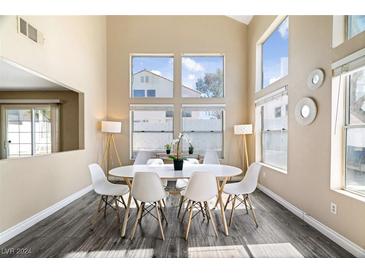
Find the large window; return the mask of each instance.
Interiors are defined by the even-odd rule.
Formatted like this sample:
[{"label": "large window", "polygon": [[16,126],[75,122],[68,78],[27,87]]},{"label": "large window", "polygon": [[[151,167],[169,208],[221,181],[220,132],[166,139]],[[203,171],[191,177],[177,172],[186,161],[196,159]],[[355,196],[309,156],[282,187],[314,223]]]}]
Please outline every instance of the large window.
[{"label": "large window", "polygon": [[350,39],[362,32],[365,31],[365,15],[350,15],[352,16],[347,16],[347,38]]},{"label": "large window", "polygon": [[289,19],[287,16],[283,21],[279,21],[280,24],[277,26],[277,22],[274,22],[276,28],[268,33],[270,34],[265,34],[266,39],[259,44],[258,50],[262,52],[257,53],[258,58],[262,60],[257,60],[259,64],[260,69],[261,70],[257,72],[257,76],[260,81],[258,85],[257,90],[259,90],[268,86],[274,82],[282,78],[288,74],[288,39]]},{"label": "large window", "polygon": [[3,119],[5,120],[5,130],[6,158],[13,158],[30,156],[35,155],[48,154],[53,151],[57,151],[58,139],[58,107],[53,107],[49,105],[39,106],[3,106],[2,113],[4,115]]},{"label": "large window", "polygon": [[184,55],[181,60],[182,64],[182,88],[181,86],[182,97],[215,98],[220,98],[224,97],[224,55],[210,55],[198,56],[194,55],[192,56]]},{"label": "large window", "polygon": [[173,114],[174,110],[172,105],[131,105],[130,113],[131,121],[131,157],[134,158],[139,151],[164,151],[164,145],[172,142],[173,138]]},{"label": "large window", "polygon": [[359,70],[355,70],[346,77],[346,94],[347,98],[346,102],[345,135],[345,149],[346,153],[345,162],[345,185],[346,189],[358,192],[365,194],[365,66]]},{"label": "large window", "polygon": [[287,170],[287,159],[288,137],[288,97],[285,89],[275,92],[272,96],[261,99],[256,102],[256,119],[258,143],[260,144],[258,156],[263,163],[283,170]]},{"label": "large window", "polygon": [[[220,105],[183,105],[181,110],[182,122],[182,132],[190,139],[196,153],[203,153],[208,150],[216,151],[223,159],[224,145],[224,106]],[[184,151],[188,151],[188,144],[185,142],[183,146]]]},{"label": "large window", "polygon": [[143,55],[141,56],[132,55],[131,58],[131,97],[144,97],[169,98],[173,97],[173,63],[174,59],[173,56],[154,56],[156,55],[148,56]]}]

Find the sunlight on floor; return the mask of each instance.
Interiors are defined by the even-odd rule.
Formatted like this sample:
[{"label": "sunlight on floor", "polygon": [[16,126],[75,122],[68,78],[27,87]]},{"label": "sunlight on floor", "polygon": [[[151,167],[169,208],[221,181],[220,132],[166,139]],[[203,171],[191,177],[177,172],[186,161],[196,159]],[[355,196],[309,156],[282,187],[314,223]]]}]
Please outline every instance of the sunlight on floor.
[{"label": "sunlight on floor", "polygon": [[191,258],[249,258],[249,256],[242,245],[233,245],[229,246],[218,246],[196,247],[192,247],[188,248],[188,257]]},{"label": "sunlight on floor", "polygon": [[294,246],[289,243],[276,243],[272,244],[258,244],[248,245],[248,247],[254,257],[259,258],[302,258],[303,256]]},{"label": "sunlight on floor", "polygon": [[110,250],[106,251],[102,250],[98,251],[82,252],[72,252],[65,255],[64,257],[69,258],[152,258],[153,256],[154,250],[152,249],[134,249],[130,250]]}]

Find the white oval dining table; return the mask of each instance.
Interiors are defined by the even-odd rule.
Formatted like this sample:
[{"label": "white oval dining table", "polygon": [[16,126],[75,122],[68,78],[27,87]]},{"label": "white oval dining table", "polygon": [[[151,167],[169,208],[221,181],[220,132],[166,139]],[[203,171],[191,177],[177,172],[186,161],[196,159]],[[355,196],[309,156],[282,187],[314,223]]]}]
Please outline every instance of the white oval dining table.
[{"label": "white oval dining table", "polygon": [[[132,180],[136,172],[154,172],[158,174],[161,179],[168,179],[173,180],[190,178],[193,172],[199,171],[210,172],[217,178],[217,185],[218,191],[217,202],[220,206],[221,216],[225,234],[228,235],[228,228],[225,216],[224,207],[222,197],[224,186],[229,178],[240,175],[243,171],[239,168],[227,165],[202,164],[194,165],[184,165],[183,170],[181,171],[175,171],[172,164],[168,164],[164,165],[133,165],[118,167],[109,171],[110,175],[123,178],[131,189],[132,184]],[[124,237],[126,232],[127,223],[128,223],[131,200],[132,199],[131,194],[129,194],[126,211],[124,217],[122,228],[121,236]]]}]

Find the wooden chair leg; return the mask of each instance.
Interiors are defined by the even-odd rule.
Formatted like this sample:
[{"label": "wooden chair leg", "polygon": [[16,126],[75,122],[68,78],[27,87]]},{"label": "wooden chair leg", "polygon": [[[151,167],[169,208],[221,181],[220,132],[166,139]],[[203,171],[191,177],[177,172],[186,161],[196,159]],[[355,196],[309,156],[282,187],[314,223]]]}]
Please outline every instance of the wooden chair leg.
[{"label": "wooden chair leg", "polygon": [[233,217],[233,215],[235,208],[236,197],[237,197],[235,194],[232,202],[232,207],[230,217],[228,226],[229,225],[230,227]]},{"label": "wooden chair leg", "polygon": [[255,212],[253,206],[252,207],[252,202],[248,194],[247,196],[248,201],[250,205],[250,206],[253,216],[254,221],[256,225],[257,228],[258,226],[258,225]]},{"label": "wooden chair leg", "polygon": [[[188,236],[191,224],[192,219],[192,215],[193,211],[194,201],[189,209],[189,216],[187,228],[185,236],[185,240],[189,239],[188,238]],[[189,205],[190,203],[190,199],[188,203]]]},{"label": "wooden chair leg", "polygon": [[179,208],[177,216],[178,219],[181,211],[181,210],[184,200],[184,196],[181,195],[179,203]]},{"label": "wooden chair leg", "polygon": [[101,196],[101,198],[99,202],[98,206],[95,213],[93,215],[91,221],[91,230],[94,230],[94,227],[97,221],[97,217],[98,218],[101,207],[103,200],[103,196]]},{"label": "wooden chair leg", "polygon": [[193,202],[189,200],[186,206],[186,208],[182,217],[181,223],[182,221],[183,223],[186,214],[189,208],[191,203]]},{"label": "wooden chair leg", "polygon": [[104,198],[103,194],[100,198],[100,200],[98,206],[97,211],[100,212],[102,206],[103,200],[103,196]]},{"label": "wooden chair leg", "polygon": [[142,208],[141,211],[141,216],[139,220],[139,221],[140,226],[143,218],[143,215],[145,207],[145,203],[144,202],[139,206]]},{"label": "wooden chair leg", "polygon": [[139,206],[138,201],[134,198],[132,199],[134,200],[137,210],[139,210]]},{"label": "wooden chair leg", "polygon": [[165,208],[166,206],[166,204],[164,199],[162,199],[162,203]]},{"label": "wooden chair leg", "polygon": [[205,202],[206,211],[207,211],[211,220],[211,223],[212,225],[216,236],[218,236],[218,235],[214,219],[213,218],[211,211],[207,202]]},{"label": "wooden chair leg", "polygon": [[106,217],[106,213],[107,207],[108,203],[107,205],[108,200],[108,196],[105,196],[105,198],[104,203],[105,201],[104,208],[104,217]]},{"label": "wooden chair leg", "polygon": [[157,202],[159,203],[159,207],[161,212],[161,214],[167,225],[168,223],[168,222],[163,208],[162,203],[161,201]]},{"label": "wooden chair leg", "polygon": [[119,207],[117,198],[115,195],[114,200],[115,204],[115,208],[117,220],[117,223],[121,234],[121,222],[119,212],[120,214],[119,209]]},{"label": "wooden chair leg", "polygon": [[247,196],[243,195],[242,194],[243,198],[243,199],[246,211],[246,214],[248,214],[248,207],[247,200]]},{"label": "wooden chair leg", "polygon": [[201,202],[199,202],[199,204],[203,218],[204,219],[205,219],[205,215],[203,206]]},{"label": "wooden chair leg", "polygon": [[224,209],[225,210],[226,210],[229,203],[231,199],[231,195],[229,195],[226,202]]},{"label": "wooden chair leg", "polygon": [[141,219],[142,210],[144,203],[141,203],[143,204],[139,207],[135,223],[132,231],[131,239],[132,241],[135,235],[136,229],[139,222],[140,217]]},{"label": "wooden chair leg", "polygon": [[120,198],[125,209],[126,207],[127,209],[127,206],[123,197],[124,196],[120,196]]},{"label": "wooden chair leg", "polygon": [[160,215],[159,210],[159,205],[156,201],[155,205],[157,218],[158,218],[159,225],[162,238],[162,240],[165,240],[163,229]]}]

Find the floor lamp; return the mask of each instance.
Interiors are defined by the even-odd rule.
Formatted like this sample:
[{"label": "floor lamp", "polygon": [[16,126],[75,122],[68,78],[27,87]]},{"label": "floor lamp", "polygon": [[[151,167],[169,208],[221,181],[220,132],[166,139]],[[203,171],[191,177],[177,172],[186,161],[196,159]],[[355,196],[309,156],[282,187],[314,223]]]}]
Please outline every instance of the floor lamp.
[{"label": "floor lamp", "polygon": [[106,167],[106,172],[110,171],[109,170],[109,162],[111,154],[110,153],[111,146],[113,146],[114,151],[116,155],[119,164],[121,167],[121,163],[119,155],[117,150],[116,147],[114,136],[114,134],[119,133],[121,133],[122,122],[106,121],[102,121],[101,124],[101,130],[102,132],[107,134],[107,138],[106,143],[104,150],[103,161],[104,167]]},{"label": "floor lamp", "polygon": [[252,126],[251,124],[245,124],[241,125],[235,125],[234,128],[234,134],[237,135],[242,135],[243,137],[243,144],[244,148],[243,153],[243,167],[244,165],[244,161],[246,158],[246,163],[247,169],[249,166],[248,151],[247,146],[246,135],[251,134],[253,133]]}]

